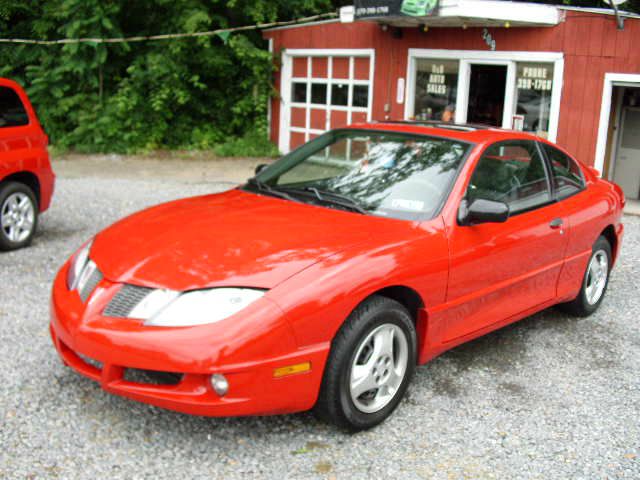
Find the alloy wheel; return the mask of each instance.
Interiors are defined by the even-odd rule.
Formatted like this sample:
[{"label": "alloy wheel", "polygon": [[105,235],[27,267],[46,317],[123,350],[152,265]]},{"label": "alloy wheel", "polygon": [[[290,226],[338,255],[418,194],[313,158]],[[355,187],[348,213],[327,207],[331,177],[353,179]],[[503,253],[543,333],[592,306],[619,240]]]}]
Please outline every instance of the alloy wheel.
[{"label": "alloy wheel", "polygon": [[15,243],[19,243],[25,241],[32,233],[35,223],[35,208],[29,196],[21,192],[17,192],[8,196],[5,200],[0,210],[0,227],[2,232],[9,241]]},{"label": "alloy wheel", "polygon": [[363,413],[374,413],[385,407],[395,396],[404,379],[407,370],[409,354],[409,345],[406,335],[402,329],[394,324],[387,323],[379,326],[369,333],[359,345],[351,367],[349,387],[351,398],[356,408]]}]

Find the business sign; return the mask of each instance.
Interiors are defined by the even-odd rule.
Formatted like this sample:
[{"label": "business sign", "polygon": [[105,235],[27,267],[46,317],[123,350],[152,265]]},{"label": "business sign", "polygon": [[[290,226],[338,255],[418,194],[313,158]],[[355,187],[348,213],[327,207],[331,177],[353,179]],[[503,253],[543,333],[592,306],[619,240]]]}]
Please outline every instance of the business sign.
[{"label": "business sign", "polygon": [[355,19],[405,16],[420,17],[433,15],[438,7],[439,0],[355,0]]}]

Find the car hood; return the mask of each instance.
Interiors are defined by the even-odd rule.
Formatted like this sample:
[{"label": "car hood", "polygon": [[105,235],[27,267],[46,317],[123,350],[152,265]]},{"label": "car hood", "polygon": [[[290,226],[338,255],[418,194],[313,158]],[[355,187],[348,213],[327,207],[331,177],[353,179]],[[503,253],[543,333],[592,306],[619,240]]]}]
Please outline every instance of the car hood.
[{"label": "car hood", "polygon": [[91,250],[91,257],[108,280],[152,287],[185,290],[223,286],[242,286],[269,289],[324,258],[364,241],[380,241],[384,238],[403,236],[413,229],[413,225],[408,222],[364,215],[269,197],[236,189],[223,193],[184,199],[157,206],[125,218],[97,235]]}]

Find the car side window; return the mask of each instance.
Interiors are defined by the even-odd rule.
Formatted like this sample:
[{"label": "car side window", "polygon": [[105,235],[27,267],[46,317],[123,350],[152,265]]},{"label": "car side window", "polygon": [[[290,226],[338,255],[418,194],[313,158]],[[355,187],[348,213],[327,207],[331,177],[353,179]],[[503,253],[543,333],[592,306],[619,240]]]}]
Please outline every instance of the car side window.
[{"label": "car side window", "polygon": [[0,128],[23,126],[29,123],[28,115],[19,97],[15,91],[8,87],[4,87],[0,86]]},{"label": "car side window", "polygon": [[467,200],[471,203],[477,199],[483,199],[504,202],[509,206],[511,215],[541,206],[551,201],[551,193],[543,159],[534,141],[517,140],[497,143],[488,147],[480,159],[471,178],[467,193]]},{"label": "car side window", "polygon": [[554,189],[558,199],[562,199],[572,195],[582,190],[585,186],[585,184],[582,172],[577,163],[570,157],[559,150],[547,144],[541,144],[547,156],[552,168]]}]

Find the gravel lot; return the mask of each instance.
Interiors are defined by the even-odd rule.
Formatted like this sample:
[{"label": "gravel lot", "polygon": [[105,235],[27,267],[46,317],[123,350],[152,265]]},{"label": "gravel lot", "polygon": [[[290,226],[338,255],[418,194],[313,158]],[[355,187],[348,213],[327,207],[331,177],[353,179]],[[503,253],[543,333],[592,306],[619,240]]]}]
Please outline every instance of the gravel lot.
[{"label": "gravel lot", "polygon": [[215,419],[191,417],[154,408],[104,393],[97,385],[62,366],[48,336],[48,296],[54,272],[81,242],[122,216],[161,201],[228,188],[228,184],[187,180],[162,181],[157,178],[103,178],[98,175],[66,175],[62,170],[52,210],[42,218],[41,229],[31,249],[0,255],[0,341],[3,367],[0,371],[0,478],[242,478],[249,475],[271,478],[377,478],[384,477],[429,478],[640,478],[640,325],[637,314],[640,304],[636,283],[640,275],[640,217],[626,217],[626,236],[620,261],[614,270],[607,298],[598,313],[587,319],[575,320],[551,309],[447,353],[418,370],[408,397],[389,421],[372,431],[349,435],[316,421],[310,414],[262,418]]}]

